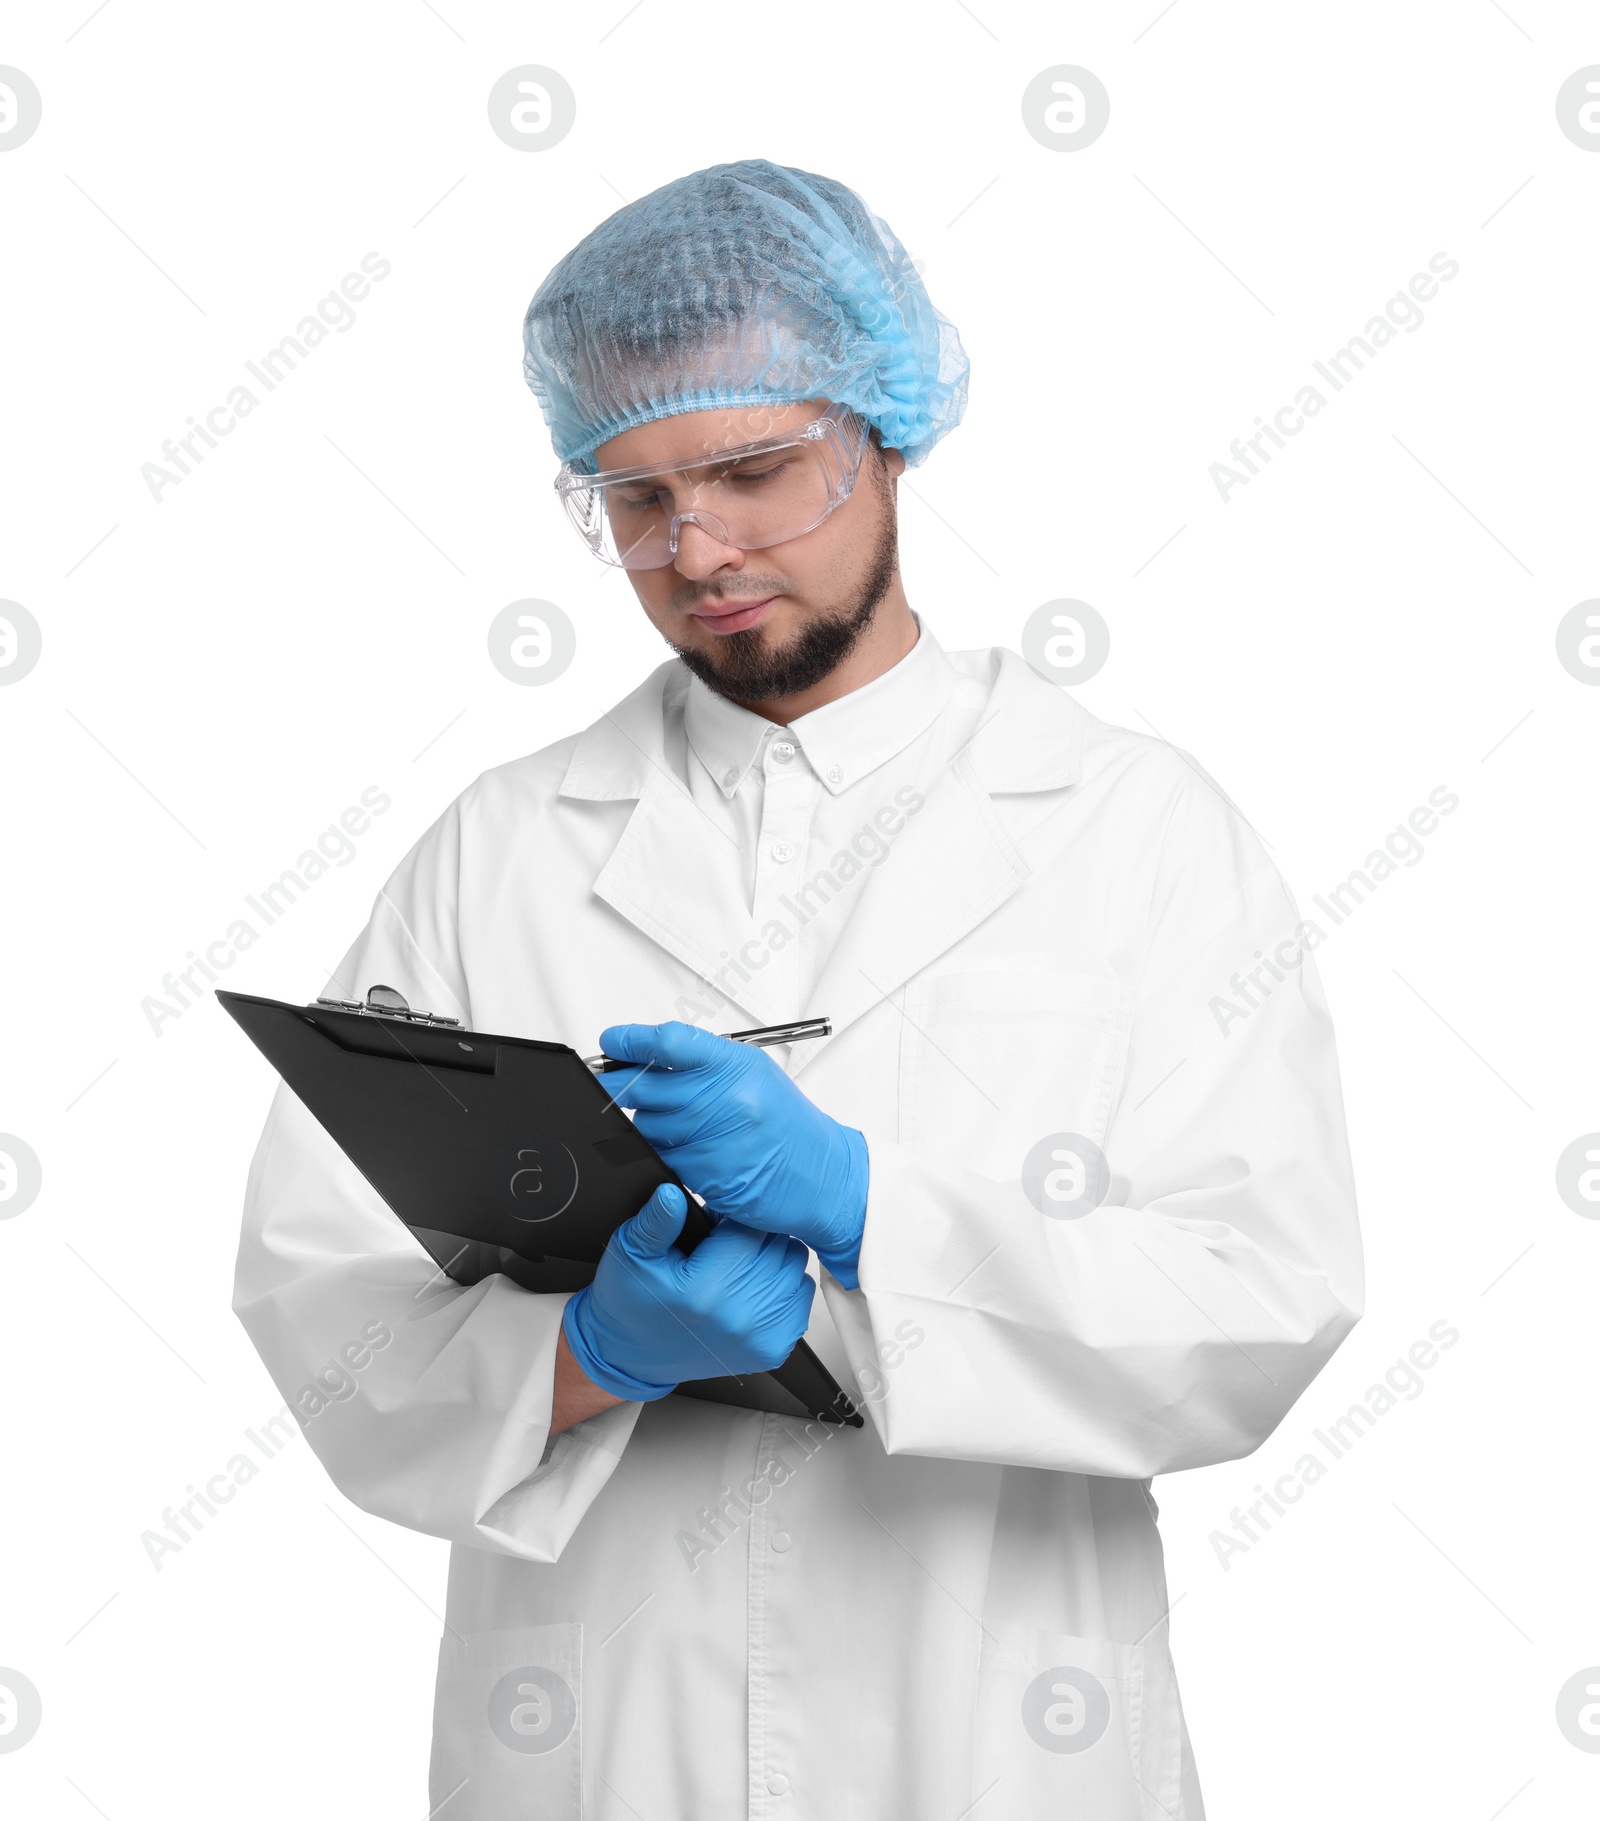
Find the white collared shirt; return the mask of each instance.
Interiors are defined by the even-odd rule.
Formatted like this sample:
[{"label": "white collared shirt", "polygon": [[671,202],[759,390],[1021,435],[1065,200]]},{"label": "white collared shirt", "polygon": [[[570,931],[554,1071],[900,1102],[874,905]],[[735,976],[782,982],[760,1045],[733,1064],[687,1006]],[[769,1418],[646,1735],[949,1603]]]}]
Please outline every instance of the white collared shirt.
[{"label": "white collared shirt", "polygon": [[801,1016],[865,880],[885,859],[927,780],[973,735],[983,710],[983,695],[956,670],[929,628],[918,618],[919,638],[907,656],[865,686],[781,726],[740,707],[690,675],[675,707],[669,694],[665,745],[670,763],[699,810],[741,855],[745,903],[762,932],[762,965],[792,1016]]}]

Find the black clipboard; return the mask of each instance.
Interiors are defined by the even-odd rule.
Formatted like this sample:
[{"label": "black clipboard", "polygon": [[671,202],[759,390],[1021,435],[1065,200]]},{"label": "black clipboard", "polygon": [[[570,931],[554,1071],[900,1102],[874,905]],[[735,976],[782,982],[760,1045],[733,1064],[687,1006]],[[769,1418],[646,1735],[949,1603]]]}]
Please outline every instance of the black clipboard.
[{"label": "black clipboard", "polygon": [[[670,1181],[684,1188],[689,1210],[679,1247],[689,1253],[712,1225],[693,1196],[627,1118],[576,1051],[562,1044],[468,1031],[454,1021],[411,1010],[395,989],[375,987],[364,1005],[322,1000],[305,1006],[221,990],[216,998],[447,1276],[466,1286],[498,1271],[531,1292],[569,1292],[589,1284],[612,1231],[639,1211],[656,1187]],[[778,1414],[862,1426],[861,1413],[804,1340],[775,1372],[684,1382],[675,1394]]]}]

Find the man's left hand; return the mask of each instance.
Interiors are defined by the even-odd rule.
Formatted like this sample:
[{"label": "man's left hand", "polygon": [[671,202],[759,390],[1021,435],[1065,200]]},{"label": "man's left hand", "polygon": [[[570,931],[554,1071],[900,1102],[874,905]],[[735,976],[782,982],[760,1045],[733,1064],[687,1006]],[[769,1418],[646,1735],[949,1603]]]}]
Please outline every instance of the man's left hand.
[{"label": "man's left hand", "polygon": [[633,1024],[609,1027],[601,1033],[601,1048],[609,1058],[648,1066],[598,1076],[619,1105],[636,1110],[636,1128],[712,1211],[763,1231],[792,1235],[815,1250],[832,1275],[848,1289],[859,1287],[856,1268],[864,1230],[869,1170],[864,1136],[823,1114],[763,1050],[676,1021],[655,1025]]}]

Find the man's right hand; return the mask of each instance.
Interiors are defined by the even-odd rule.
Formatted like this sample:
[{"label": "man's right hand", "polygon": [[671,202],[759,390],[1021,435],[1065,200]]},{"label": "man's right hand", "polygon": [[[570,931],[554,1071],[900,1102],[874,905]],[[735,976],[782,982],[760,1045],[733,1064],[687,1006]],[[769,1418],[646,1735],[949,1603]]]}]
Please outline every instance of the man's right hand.
[{"label": "man's right hand", "polygon": [[641,1212],[612,1234],[592,1284],[570,1297],[563,1314],[563,1330],[574,1359],[591,1382],[627,1401],[649,1401],[665,1396],[684,1380],[741,1375],[770,1370],[783,1363],[806,1330],[815,1287],[806,1272],[807,1248],[790,1237],[759,1232],[725,1219],[687,1256],[674,1247],[688,1210],[682,1191],[670,1184],[659,1187]]}]

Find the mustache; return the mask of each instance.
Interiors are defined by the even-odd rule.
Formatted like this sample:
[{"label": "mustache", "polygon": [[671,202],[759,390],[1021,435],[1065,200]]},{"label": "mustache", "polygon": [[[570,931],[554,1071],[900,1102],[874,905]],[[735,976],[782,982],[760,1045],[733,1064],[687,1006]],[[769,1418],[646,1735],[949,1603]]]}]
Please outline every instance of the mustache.
[{"label": "mustache", "polygon": [[686,611],[704,602],[744,600],[754,602],[794,591],[788,578],[775,577],[765,581],[742,579],[736,584],[714,586],[691,583],[673,592],[672,606],[679,611]]}]

